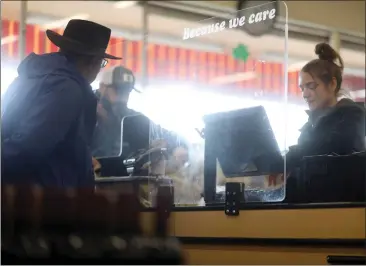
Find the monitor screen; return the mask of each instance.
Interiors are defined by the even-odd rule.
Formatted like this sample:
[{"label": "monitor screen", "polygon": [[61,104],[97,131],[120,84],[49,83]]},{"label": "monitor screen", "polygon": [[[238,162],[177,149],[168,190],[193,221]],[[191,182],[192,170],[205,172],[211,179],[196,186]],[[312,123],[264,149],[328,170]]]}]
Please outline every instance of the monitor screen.
[{"label": "monitor screen", "polygon": [[265,110],[261,105],[257,107],[248,108],[228,112],[213,114],[204,117],[205,127],[205,145],[211,148],[205,152],[213,153],[209,156],[215,157],[219,162],[226,177],[237,177],[251,175],[262,175],[269,174],[271,169],[271,165],[273,161],[277,162],[282,159],[281,153],[273,132]]},{"label": "monitor screen", "polygon": [[150,119],[143,115],[134,115],[130,116],[123,117],[122,124],[122,134],[121,138],[122,142],[122,157],[127,158],[138,151],[143,149],[147,150],[149,148],[150,140]]},{"label": "monitor screen", "polygon": [[104,177],[127,176],[130,174],[133,169],[129,169],[128,163],[129,162],[125,160],[133,157],[140,150],[144,149],[148,149],[150,140],[149,136],[150,134],[150,120],[146,116],[140,115],[134,115],[130,116],[126,116],[122,119],[121,126],[121,152],[119,156],[115,156],[107,157],[97,158],[101,166],[100,172],[100,176]]}]

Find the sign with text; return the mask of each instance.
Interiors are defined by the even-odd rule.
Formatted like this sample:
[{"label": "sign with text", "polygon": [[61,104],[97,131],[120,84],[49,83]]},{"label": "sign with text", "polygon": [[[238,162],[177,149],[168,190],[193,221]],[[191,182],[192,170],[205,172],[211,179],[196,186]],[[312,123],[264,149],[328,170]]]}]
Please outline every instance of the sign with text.
[{"label": "sign with text", "polygon": [[[157,53],[167,60],[159,60],[154,71],[164,74],[161,82],[148,90],[152,96],[151,118],[164,128],[178,133],[178,138],[167,138],[158,127],[151,130],[150,144],[162,139],[166,140],[166,150],[172,151],[172,156],[167,158],[165,174],[174,177],[176,199],[176,204],[187,204],[197,202],[200,196],[199,191],[205,191],[205,197],[208,197],[206,185],[213,189],[217,185],[216,176],[217,165],[230,165],[224,158],[235,158],[229,155],[244,137],[235,129],[234,124],[242,125],[259,140],[250,144],[241,144],[240,149],[244,155],[234,164],[245,174],[262,171],[257,169],[271,169],[268,165],[269,160],[264,153],[275,153],[284,150],[286,134],[286,119],[284,110],[287,103],[287,93],[286,84],[287,72],[281,65],[272,69],[271,62],[265,62],[258,56],[257,49],[261,53],[269,52],[261,49],[263,41],[269,38],[256,37],[270,32],[278,14],[277,4],[270,3],[240,10],[226,19],[216,17],[200,21],[181,24],[173,31],[181,35],[183,45],[190,48],[193,53],[185,49],[173,49],[168,52],[159,49]],[[210,114],[227,112],[255,106],[263,106],[266,111],[266,116],[259,115],[257,119],[246,117],[240,117],[229,125],[218,125],[223,131],[219,138],[209,134],[210,130],[203,118]],[[267,194],[267,190],[273,190],[273,186],[257,186],[248,188],[246,193],[252,193],[247,201],[281,201],[281,186],[277,195]],[[283,30],[270,38],[274,46],[283,47],[283,64],[286,65],[286,34]],[[282,97],[275,99],[272,94],[266,94],[267,88],[274,88],[276,83],[280,83],[276,92]],[[277,140],[278,150],[273,144],[269,149],[263,148],[264,143],[275,143]],[[263,132],[267,132],[269,123],[274,136],[262,133],[260,128],[264,128]],[[168,82],[165,77],[174,72],[174,78]],[[239,82],[242,86],[240,92],[234,88]],[[213,147],[216,142],[221,143],[220,147]],[[150,106],[146,100],[144,108]],[[275,122],[270,124],[265,118]],[[179,149],[174,149],[175,145],[179,145]]]},{"label": "sign with text", "polygon": [[[212,34],[224,31],[228,29],[233,29],[240,28],[245,31],[249,34],[255,36],[260,36],[269,32],[273,29],[278,13],[277,2],[270,2],[270,3],[239,10],[232,19],[226,20],[217,21],[216,19],[212,19],[212,23],[208,23],[200,27],[194,28],[184,28],[183,33],[182,39],[184,40],[191,39],[210,34]],[[249,4],[254,2],[249,1]]]}]

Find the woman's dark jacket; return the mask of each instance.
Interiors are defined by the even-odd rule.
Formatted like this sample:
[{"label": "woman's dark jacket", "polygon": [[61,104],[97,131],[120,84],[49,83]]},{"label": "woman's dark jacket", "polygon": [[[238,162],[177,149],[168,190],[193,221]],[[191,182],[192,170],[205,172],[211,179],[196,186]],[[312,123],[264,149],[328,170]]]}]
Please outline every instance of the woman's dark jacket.
[{"label": "woman's dark jacket", "polygon": [[338,155],[345,155],[357,152],[364,151],[366,146],[365,141],[365,108],[349,99],[343,99],[338,102],[336,106],[323,111],[308,112],[309,116],[308,122],[302,127],[300,136],[297,145],[290,147],[289,151],[286,156],[289,170],[300,166],[301,159],[305,156],[333,154]]}]

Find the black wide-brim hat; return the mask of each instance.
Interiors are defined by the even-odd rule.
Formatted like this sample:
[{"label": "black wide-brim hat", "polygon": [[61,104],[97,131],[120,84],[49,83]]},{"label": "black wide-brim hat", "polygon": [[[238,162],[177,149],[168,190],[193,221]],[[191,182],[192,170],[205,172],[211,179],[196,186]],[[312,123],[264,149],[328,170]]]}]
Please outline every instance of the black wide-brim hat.
[{"label": "black wide-brim hat", "polygon": [[110,38],[111,34],[111,29],[99,24],[90,21],[77,19],[74,19],[69,21],[64,31],[63,35],[58,34],[58,33],[51,30],[47,30],[46,33],[47,36],[52,43],[61,49],[67,51],[82,55],[99,56],[103,58],[119,60],[117,59],[123,59],[122,58],[111,55],[105,52],[109,43]]}]

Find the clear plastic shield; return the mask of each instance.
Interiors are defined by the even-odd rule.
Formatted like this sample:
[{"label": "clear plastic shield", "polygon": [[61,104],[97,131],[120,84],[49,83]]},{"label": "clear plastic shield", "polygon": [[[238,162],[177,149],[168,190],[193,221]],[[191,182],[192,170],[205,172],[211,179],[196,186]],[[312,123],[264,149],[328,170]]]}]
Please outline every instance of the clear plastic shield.
[{"label": "clear plastic shield", "polygon": [[151,207],[154,203],[157,185],[161,181],[149,173],[150,131],[152,121],[149,117],[150,113],[144,110],[145,103],[144,93],[141,88],[142,55],[142,40],[123,40],[119,38],[112,38],[106,52],[124,59],[120,60],[108,60],[107,64],[101,70],[92,86],[98,99],[97,114],[97,124],[94,132],[92,150],[95,164],[94,168],[96,175],[99,189],[111,189],[117,191],[125,191],[129,186],[122,180],[128,180],[138,184],[140,200],[146,207]]},{"label": "clear plastic shield", "polygon": [[[179,47],[159,45],[158,52],[154,54],[154,68],[148,70],[148,85],[143,88],[142,100],[131,103],[154,122],[150,136],[150,148],[159,148],[164,156],[151,155],[150,166],[150,174],[168,176],[174,183],[176,204],[201,204],[203,196],[208,202],[222,202],[225,198],[225,188],[227,183],[238,182],[245,184],[243,199],[247,202],[265,202],[282,201],[285,196],[285,156],[289,141],[287,137],[288,130],[295,134],[298,128],[289,127],[288,118],[290,113],[294,121],[298,112],[295,104],[289,104],[288,97],[296,99],[298,93],[294,91],[288,96],[287,64],[286,8],[282,2],[269,2],[265,4],[253,6],[232,15],[231,19],[214,18],[194,23],[189,22],[183,27],[176,28],[182,39]],[[296,143],[296,136],[290,140]]]},{"label": "clear plastic shield", "polygon": [[137,107],[143,105],[139,85],[141,81],[141,56],[142,42],[137,40],[123,40],[119,38],[112,38],[106,52],[113,55],[124,58],[121,60],[109,60],[105,62],[106,65],[101,70],[92,86],[98,99],[97,112],[97,125],[94,133],[92,149],[94,158],[110,162],[114,159],[122,163],[127,168],[127,172],[122,173],[112,173],[113,176],[128,176],[132,174],[131,168],[134,164],[134,160],[138,155],[140,151],[149,147],[150,119]]},{"label": "clear plastic shield", "polygon": [[[287,56],[286,8],[284,3],[277,2],[262,4],[254,2],[258,5],[249,7],[235,14],[230,18],[213,18],[198,22],[188,22],[172,29],[180,39],[176,44],[169,44],[149,42],[146,47],[147,52],[146,65],[142,64],[143,44],[125,41],[122,45],[127,52],[122,62],[123,66],[132,70],[136,79],[135,90],[131,91],[128,101],[128,108],[148,118],[150,124],[148,145],[130,157],[140,162],[137,168],[145,170],[132,174],[164,179],[174,183],[175,205],[201,205],[204,201],[211,203],[219,203],[224,201],[226,184],[234,182],[245,184],[242,198],[247,202],[271,202],[282,201],[285,196],[285,155],[289,145],[296,144],[298,126],[297,117],[304,110],[295,104],[298,92],[294,90],[288,93]],[[122,155],[125,148],[122,122],[121,139]],[[136,49],[140,51],[135,57],[130,55]],[[141,119],[139,126],[143,126],[145,120]],[[110,152],[109,156],[116,153]]]},{"label": "clear plastic shield", "polygon": [[[121,93],[122,89],[118,87],[113,78],[114,74],[115,68],[122,65],[120,61],[109,60],[111,61],[104,61],[106,65],[102,68],[96,79],[92,85],[94,92],[98,99],[97,110],[97,122],[93,137],[92,150],[93,156],[98,159],[105,158],[115,158],[120,157],[122,153],[123,141],[122,135],[123,131],[122,126],[123,126],[122,122],[124,117],[129,114],[129,110],[127,108],[128,97],[126,97]],[[123,45],[123,41],[117,40],[116,43],[110,44],[107,49],[107,53],[109,53],[117,47]]]},{"label": "clear plastic shield", "polygon": [[[97,112],[97,126],[94,134],[93,145],[93,155],[97,158],[115,158],[119,157],[125,160],[135,156],[137,151],[144,148],[148,148],[149,144],[149,119],[140,110],[139,106],[143,105],[141,95],[141,56],[142,44],[141,40],[127,40],[120,38],[111,38],[110,44],[107,48],[106,53],[122,58],[122,60],[106,60],[105,65],[101,70],[93,84],[92,87],[98,99]],[[133,135],[138,135],[135,140]]]}]

